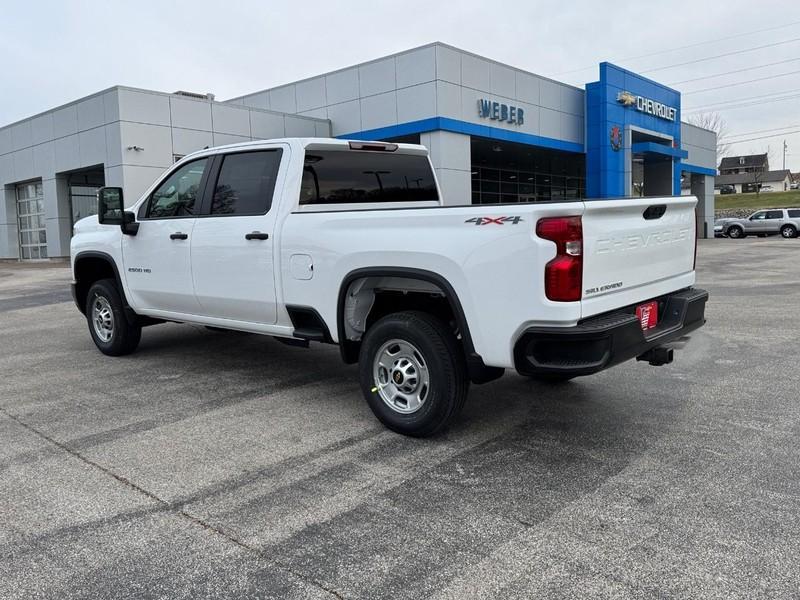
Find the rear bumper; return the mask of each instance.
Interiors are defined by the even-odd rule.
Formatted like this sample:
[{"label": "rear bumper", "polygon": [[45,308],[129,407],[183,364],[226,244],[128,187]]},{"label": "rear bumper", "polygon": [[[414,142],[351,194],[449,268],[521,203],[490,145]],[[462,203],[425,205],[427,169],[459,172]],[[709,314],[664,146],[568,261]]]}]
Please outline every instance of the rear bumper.
[{"label": "rear bumper", "polygon": [[646,332],[642,331],[640,323],[635,314],[635,306],[589,318],[570,328],[531,328],[525,331],[514,347],[515,370],[524,375],[551,375],[578,376],[592,374],[641,355],[652,349],[670,343],[705,324],[704,312],[708,294],[704,289],[690,288],[658,298],[660,320],[656,327]]}]

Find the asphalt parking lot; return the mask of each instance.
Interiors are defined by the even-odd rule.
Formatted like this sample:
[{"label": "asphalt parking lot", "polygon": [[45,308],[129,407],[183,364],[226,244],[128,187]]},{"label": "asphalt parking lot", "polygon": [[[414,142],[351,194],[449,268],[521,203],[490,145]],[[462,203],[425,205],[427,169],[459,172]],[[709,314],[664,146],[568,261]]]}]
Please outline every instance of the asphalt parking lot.
[{"label": "asphalt parking lot", "polygon": [[706,324],[666,368],[632,363],[558,387],[546,387],[511,373],[493,384],[473,387],[461,420],[445,434],[430,440],[407,439],[382,429],[360,397],[354,367],[341,365],[336,347],[291,348],[268,338],[170,324],[145,329],[139,352],[124,358],[106,358],[93,347],[83,319],[69,299],[67,268],[0,265],[0,598],[541,598],[752,598],[799,597],[800,571],[800,240],[767,239],[701,241],[697,283],[711,292]]}]

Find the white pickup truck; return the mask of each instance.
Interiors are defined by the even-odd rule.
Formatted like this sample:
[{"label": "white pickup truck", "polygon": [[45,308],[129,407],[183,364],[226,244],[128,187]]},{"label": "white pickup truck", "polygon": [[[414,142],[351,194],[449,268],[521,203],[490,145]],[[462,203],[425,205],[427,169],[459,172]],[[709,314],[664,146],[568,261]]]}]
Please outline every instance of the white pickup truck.
[{"label": "white pickup truck", "polygon": [[200,150],[176,163],[127,209],[119,187],[99,190],[99,215],[78,221],[71,246],[74,298],[100,351],[113,357],[135,351],[144,326],[169,321],[266,334],[292,344],[307,345],[310,341],[338,344],[344,363],[359,363],[360,385],[372,411],[388,428],[412,436],[432,435],[453,419],[463,405],[470,383],[484,383],[501,376],[507,367],[539,380],[560,381],[594,373],[634,357],[657,366],[672,361],[670,342],[703,325],[707,292],[695,288],[695,197],[677,197],[482,205],[444,206],[426,148],[416,145],[324,139],[282,139]]}]

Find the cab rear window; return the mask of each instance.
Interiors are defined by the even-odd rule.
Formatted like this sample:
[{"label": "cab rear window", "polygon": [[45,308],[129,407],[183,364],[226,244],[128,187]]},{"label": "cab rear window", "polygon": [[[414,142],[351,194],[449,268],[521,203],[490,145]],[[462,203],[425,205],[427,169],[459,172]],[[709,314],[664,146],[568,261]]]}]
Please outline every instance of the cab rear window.
[{"label": "cab rear window", "polygon": [[303,205],[393,202],[438,201],[438,195],[434,177],[429,161],[425,156],[378,152],[310,150],[306,152],[299,203]]}]

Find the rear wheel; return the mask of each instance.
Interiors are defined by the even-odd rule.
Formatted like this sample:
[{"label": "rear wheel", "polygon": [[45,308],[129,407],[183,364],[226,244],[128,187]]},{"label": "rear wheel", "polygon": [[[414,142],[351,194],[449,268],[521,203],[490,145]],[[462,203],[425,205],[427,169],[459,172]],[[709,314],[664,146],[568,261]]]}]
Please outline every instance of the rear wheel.
[{"label": "rear wheel", "polygon": [[739,239],[744,237],[744,233],[743,229],[739,226],[731,226],[728,230],[727,234],[730,238],[735,239]]},{"label": "rear wheel", "polygon": [[133,352],[138,345],[141,335],[141,327],[137,325],[131,325],[124,314],[124,303],[113,279],[103,279],[94,283],[88,293],[85,313],[91,336],[95,344],[102,353],[112,356],[120,356]]},{"label": "rear wheel", "polygon": [[374,414],[387,428],[402,434],[417,437],[430,436],[445,427],[460,411],[463,406],[469,386],[466,364],[461,346],[453,333],[443,321],[424,312],[408,311],[384,316],[368,330],[362,342],[359,360],[360,382],[364,396]]},{"label": "rear wheel", "polygon": [[784,225],[780,231],[782,238],[793,238],[797,236],[797,232],[796,228],[792,225]]}]

